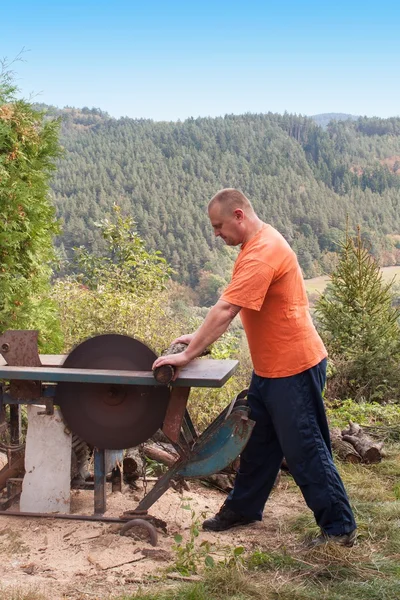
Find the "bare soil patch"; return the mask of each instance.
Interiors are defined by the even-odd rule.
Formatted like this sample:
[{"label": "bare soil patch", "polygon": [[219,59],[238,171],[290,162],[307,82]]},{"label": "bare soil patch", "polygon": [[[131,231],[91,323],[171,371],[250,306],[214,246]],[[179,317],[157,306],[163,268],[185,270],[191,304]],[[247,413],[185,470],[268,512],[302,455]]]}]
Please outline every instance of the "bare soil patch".
[{"label": "bare soil patch", "polygon": [[[190,482],[190,490],[181,494],[170,488],[150,510],[150,514],[167,522],[167,534],[159,531],[158,547],[154,548],[149,543],[146,535],[132,537],[119,536],[120,526],[108,523],[0,516],[0,556],[2,567],[1,588],[40,592],[46,599],[57,600],[109,599],[135,592],[149,575],[160,576],[167,567],[174,564],[175,554],[172,548],[175,534],[180,533],[184,538],[188,538],[192,520],[191,511],[183,509],[182,505],[189,505],[201,522],[203,513],[210,515],[215,513],[223,502],[225,495],[218,491],[205,487],[197,482]],[[294,536],[284,532],[284,524],[290,516],[296,516],[306,509],[302,496],[287,483],[287,478],[283,477],[280,484],[274,491],[267,504],[263,522],[217,534],[201,531],[196,544],[206,540],[214,544],[223,551],[230,547],[243,546],[249,551],[260,548],[273,550],[283,545],[287,547],[296,546],[298,542]],[[119,516],[125,511],[134,509],[142,495],[142,490],[132,491],[127,485],[122,493],[108,493],[106,516]],[[73,490],[72,494],[71,511],[78,514],[93,514],[93,492]],[[16,505],[10,510],[19,510]]]}]

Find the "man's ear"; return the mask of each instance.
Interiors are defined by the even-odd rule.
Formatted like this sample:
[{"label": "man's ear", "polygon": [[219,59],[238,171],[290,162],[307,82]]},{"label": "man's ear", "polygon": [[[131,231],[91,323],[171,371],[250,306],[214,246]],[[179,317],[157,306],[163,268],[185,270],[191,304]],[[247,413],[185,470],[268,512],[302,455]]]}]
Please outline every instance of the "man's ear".
[{"label": "man's ear", "polygon": [[244,212],[242,209],[238,208],[234,210],[234,215],[236,220],[239,221],[243,221],[244,217]]}]

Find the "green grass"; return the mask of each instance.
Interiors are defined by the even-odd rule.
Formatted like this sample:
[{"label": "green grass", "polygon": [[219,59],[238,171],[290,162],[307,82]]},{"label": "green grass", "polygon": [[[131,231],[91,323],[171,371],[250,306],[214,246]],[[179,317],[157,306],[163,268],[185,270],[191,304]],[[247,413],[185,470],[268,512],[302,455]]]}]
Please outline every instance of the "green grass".
[{"label": "green grass", "polygon": [[[324,291],[326,286],[329,281],[329,276],[325,275],[305,280],[306,289],[309,294],[320,294]],[[382,268],[383,282],[388,283],[396,276],[395,283],[400,283],[400,266],[391,266]]]},{"label": "green grass", "polygon": [[[352,502],[358,526],[358,540],[353,548],[343,548],[332,543],[309,550],[305,542],[319,533],[312,515],[308,510],[295,518],[288,517],[282,535],[282,544],[280,548],[269,549],[267,539],[264,546],[240,556],[239,560],[218,565],[203,572],[201,580],[193,583],[173,584],[163,581],[151,590],[140,591],[136,595],[124,596],[118,600],[320,600],[400,600],[400,500],[395,496],[400,477],[400,443],[388,444],[388,456],[379,465],[364,465],[340,464],[339,468]],[[294,533],[298,541],[295,545],[292,540]]]}]

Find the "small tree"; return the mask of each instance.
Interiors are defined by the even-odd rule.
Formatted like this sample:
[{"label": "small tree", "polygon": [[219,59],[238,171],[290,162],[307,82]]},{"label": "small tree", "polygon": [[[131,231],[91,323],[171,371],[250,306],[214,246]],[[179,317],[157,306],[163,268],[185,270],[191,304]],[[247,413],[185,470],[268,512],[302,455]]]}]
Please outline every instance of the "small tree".
[{"label": "small tree", "polygon": [[338,266],[331,276],[331,280],[325,293],[321,296],[316,305],[316,310],[322,334],[335,363],[335,357],[340,367],[335,380],[340,382],[339,396],[353,394],[359,398],[386,400],[394,394],[399,396],[399,391],[396,387],[399,381],[400,337],[399,318],[400,310],[392,306],[392,282],[385,284],[378,265],[365,247],[359,231],[354,241],[348,235],[342,246]]},{"label": "small tree", "polygon": [[65,349],[69,350],[72,346],[86,338],[100,333],[111,332],[132,335],[159,350],[166,348],[172,339],[179,334],[178,324],[171,319],[168,303],[168,297],[165,287],[172,270],[159,252],[148,251],[143,241],[136,231],[136,224],[131,217],[122,215],[119,207],[114,205],[114,214],[100,222],[98,225],[106,245],[104,253],[96,256],[83,248],[76,249],[75,275],[68,280],[58,281],[53,290],[53,296],[58,305],[65,342]]},{"label": "small tree", "polygon": [[83,247],[75,249],[75,258],[80,281],[91,289],[95,289],[107,287],[115,291],[126,291],[131,292],[138,296],[143,296],[163,290],[173,271],[159,251],[148,251],[143,240],[139,235],[136,229],[136,224],[133,217],[121,215],[121,209],[118,205],[114,205],[113,214],[96,224],[106,244],[106,251],[101,255],[95,255],[89,252]]},{"label": "small tree", "polygon": [[58,230],[54,209],[49,198],[49,179],[54,166],[54,160],[60,153],[58,138],[59,122],[44,119],[44,114],[36,111],[30,103],[16,98],[16,89],[12,82],[12,75],[5,64],[0,69],[0,332],[10,328],[38,329],[40,333],[40,343],[43,350],[55,351],[60,344],[60,337],[55,309],[49,298],[51,262],[54,257],[53,236]]}]

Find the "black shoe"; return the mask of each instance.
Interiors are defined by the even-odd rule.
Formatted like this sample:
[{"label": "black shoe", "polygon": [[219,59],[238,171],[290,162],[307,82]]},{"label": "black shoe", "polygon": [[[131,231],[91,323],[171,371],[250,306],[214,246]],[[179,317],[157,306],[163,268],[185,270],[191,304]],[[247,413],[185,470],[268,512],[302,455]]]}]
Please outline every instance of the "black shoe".
[{"label": "black shoe", "polygon": [[203,529],[213,531],[221,531],[229,529],[238,526],[243,525],[247,525],[255,522],[255,520],[244,517],[235,512],[227,507],[228,506],[223,505],[216,515],[208,519],[203,522]]},{"label": "black shoe", "polygon": [[356,538],[356,529],[351,532],[346,534],[340,535],[330,535],[323,533],[319,536],[310,542],[308,548],[315,548],[328,543],[332,542],[342,546],[348,547],[352,547],[354,545]]}]

